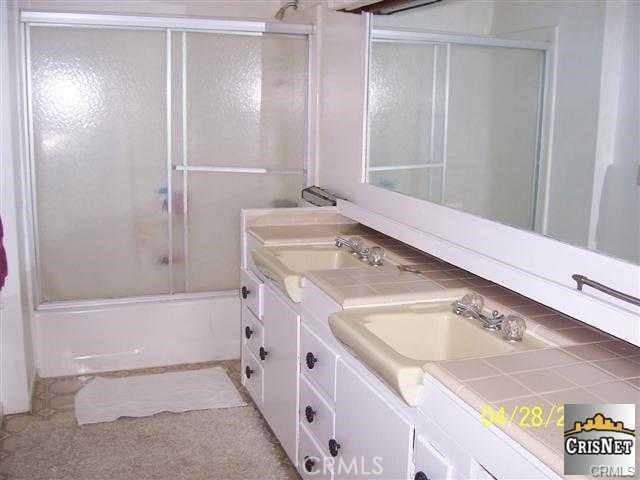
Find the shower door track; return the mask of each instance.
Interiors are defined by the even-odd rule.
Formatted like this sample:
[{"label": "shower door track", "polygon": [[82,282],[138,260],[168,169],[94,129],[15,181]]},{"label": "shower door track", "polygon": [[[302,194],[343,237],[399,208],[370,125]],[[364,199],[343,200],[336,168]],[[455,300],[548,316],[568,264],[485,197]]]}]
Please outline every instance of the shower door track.
[{"label": "shower door track", "polygon": [[36,311],[51,311],[74,310],[97,308],[111,306],[140,304],[165,302],[185,300],[199,300],[224,297],[235,297],[239,295],[238,289],[207,292],[185,293],[153,295],[149,295],[115,298],[111,298],[80,300],[56,301],[40,303],[35,308]]}]

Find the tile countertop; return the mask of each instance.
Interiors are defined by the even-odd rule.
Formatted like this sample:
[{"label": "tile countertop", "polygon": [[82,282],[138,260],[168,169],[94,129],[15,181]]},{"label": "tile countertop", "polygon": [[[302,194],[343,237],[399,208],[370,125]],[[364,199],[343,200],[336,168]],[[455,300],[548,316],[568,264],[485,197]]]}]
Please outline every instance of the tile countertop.
[{"label": "tile countertop", "polygon": [[[337,225],[305,225],[250,228],[248,232],[267,245],[277,245],[332,242],[337,234],[356,235],[385,248],[392,262],[411,266],[421,273],[401,272],[393,264],[375,268],[368,267],[308,272],[305,276],[344,308],[426,300],[449,289],[470,288],[503,307],[504,313],[515,313],[527,319],[527,329],[555,347],[525,352],[429,363],[425,370],[479,412],[479,422],[483,413],[497,412],[502,407],[507,421],[496,425],[561,476],[563,471],[563,428],[550,420],[546,427],[526,426],[532,415],[523,420],[528,408],[540,407],[546,424],[547,417],[558,420],[563,414],[559,408],[566,403],[636,403],[636,426],[640,415],[640,348],[610,336],[519,294],[358,224]],[[640,449],[636,447],[636,456],[640,457]]]},{"label": "tile countertop", "polygon": [[[563,449],[563,405],[574,403],[636,403],[636,429],[640,415],[640,349],[621,340],[607,341],[537,350],[519,353],[431,363],[426,366],[426,371],[480,413],[478,419],[491,428],[496,425],[562,477],[564,468]],[[537,420],[533,420],[532,409],[539,407]],[[640,464],[640,449],[636,448],[636,465]],[[623,478],[640,478],[636,476]]]}]

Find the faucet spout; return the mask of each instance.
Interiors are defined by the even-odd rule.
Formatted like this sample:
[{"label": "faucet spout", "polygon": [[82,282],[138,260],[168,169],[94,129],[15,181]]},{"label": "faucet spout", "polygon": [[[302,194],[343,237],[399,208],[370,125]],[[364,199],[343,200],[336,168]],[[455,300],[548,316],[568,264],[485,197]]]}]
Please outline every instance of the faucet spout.
[{"label": "faucet spout", "polygon": [[483,327],[489,330],[496,330],[500,329],[504,316],[497,311],[496,310],[492,311],[491,316],[484,315],[475,305],[465,303],[461,300],[457,300],[452,303],[453,312],[458,315],[469,318],[473,318],[481,323]]}]

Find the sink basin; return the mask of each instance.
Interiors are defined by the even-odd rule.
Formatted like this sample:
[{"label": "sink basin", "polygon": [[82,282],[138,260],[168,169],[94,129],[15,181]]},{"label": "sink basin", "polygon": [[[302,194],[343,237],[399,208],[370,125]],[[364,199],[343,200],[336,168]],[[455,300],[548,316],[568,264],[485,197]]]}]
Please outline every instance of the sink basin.
[{"label": "sink basin", "polygon": [[305,248],[285,249],[273,251],[273,255],[286,266],[293,271],[301,274],[308,271],[317,270],[326,270],[339,269],[349,267],[360,267],[364,264],[351,254],[337,248],[329,247],[307,247]]},{"label": "sink basin", "polygon": [[280,286],[294,302],[299,303],[302,299],[302,278],[305,272],[317,270],[330,270],[351,267],[362,267],[363,263],[349,253],[334,246],[323,245],[318,246],[274,247],[265,247],[254,249],[251,254],[256,266],[262,273]]},{"label": "sink basin", "polygon": [[548,345],[527,333],[521,342],[508,342],[502,339],[499,332],[491,332],[481,327],[479,322],[461,317],[452,312],[451,302],[445,301],[396,306],[391,307],[354,309],[333,314],[328,320],[334,335],[354,351],[371,369],[375,371],[411,405],[416,405],[418,393],[423,381],[425,364],[436,361],[466,358],[540,348]]}]

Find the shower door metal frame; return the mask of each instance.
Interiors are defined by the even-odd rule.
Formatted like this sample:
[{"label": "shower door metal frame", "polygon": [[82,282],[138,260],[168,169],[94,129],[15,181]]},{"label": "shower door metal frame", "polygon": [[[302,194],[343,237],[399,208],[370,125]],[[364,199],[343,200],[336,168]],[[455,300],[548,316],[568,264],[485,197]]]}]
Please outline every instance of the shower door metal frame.
[{"label": "shower door metal frame", "polygon": [[[33,273],[32,290],[33,305],[36,310],[53,310],[176,300],[237,296],[237,289],[190,293],[186,292],[175,293],[173,269],[173,195],[172,172],[183,171],[184,201],[185,269],[187,254],[186,204],[187,200],[186,189],[187,175],[189,171],[217,173],[273,174],[282,175],[303,174],[306,186],[312,183],[315,169],[308,167],[315,152],[310,140],[316,106],[312,101],[314,86],[311,76],[315,59],[313,51],[315,30],[314,25],[280,22],[235,20],[211,18],[194,18],[90,14],[32,11],[22,11],[20,15],[21,37],[19,56],[21,62],[20,85],[23,99],[22,104],[23,129],[21,133],[24,146],[23,171],[25,190],[24,194],[31,230],[26,241],[31,260]],[[33,131],[30,31],[30,26],[65,27],[165,31],[165,45],[166,77],[165,81],[166,121],[166,163],[167,189],[169,293],[113,298],[104,298],[43,302],[41,296],[39,241]],[[235,35],[260,35],[268,33],[307,37],[307,51],[305,105],[305,138],[303,168],[298,170],[292,169],[279,169],[177,165],[173,165],[173,104],[172,79],[173,73],[172,32],[183,33],[182,71],[182,149],[183,159],[186,159],[186,118],[184,110],[186,106],[186,69],[186,32],[221,33]]]}]

